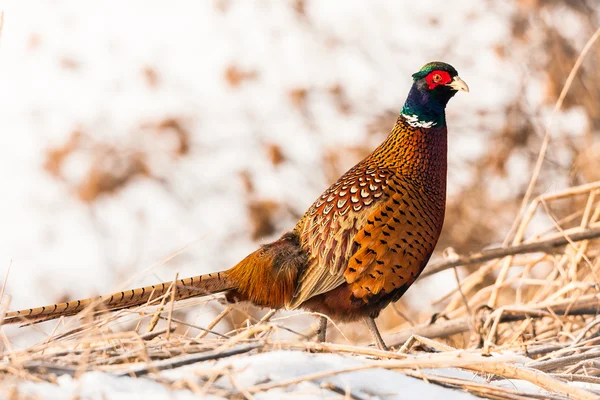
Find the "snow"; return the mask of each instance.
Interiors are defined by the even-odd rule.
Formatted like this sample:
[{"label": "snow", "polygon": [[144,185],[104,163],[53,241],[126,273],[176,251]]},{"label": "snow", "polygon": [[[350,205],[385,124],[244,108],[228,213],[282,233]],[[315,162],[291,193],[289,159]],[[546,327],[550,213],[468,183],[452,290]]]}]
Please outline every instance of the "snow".
[{"label": "snow", "polygon": [[[234,377],[237,390],[246,389],[254,385],[266,382],[279,382],[320,372],[334,371],[365,363],[358,358],[333,354],[312,354],[294,351],[274,351],[268,353],[204,363],[190,367],[185,367],[160,373],[161,380],[169,382],[186,379],[197,383],[200,388],[205,384],[199,380],[200,375],[209,378],[214,374],[229,370]],[[477,397],[461,391],[430,384],[395,371],[380,369],[371,369],[362,371],[350,372],[257,393],[255,399],[320,399],[336,395],[329,390],[320,388],[322,383],[330,383],[343,390],[349,391],[355,397],[390,400],[398,399],[407,400],[436,399],[461,400],[477,399]],[[106,373],[91,372],[83,374],[77,381],[66,375],[59,377],[57,385],[25,383],[19,385],[19,393],[26,395],[43,395],[48,399],[56,399],[77,396],[87,400],[108,398],[115,399],[145,399],[144,395],[159,398],[167,394],[165,386],[147,378],[115,377]],[[214,381],[214,387],[229,390],[236,390],[226,375]],[[442,375],[451,376],[460,375],[462,379],[474,378],[473,374],[441,369],[431,371]],[[179,390],[168,393],[174,399],[188,399],[193,395],[191,391]]]},{"label": "snow", "polygon": [[136,379],[127,377],[119,378],[107,373],[97,372],[84,373],[79,379],[74,379],[67,375],[63,375],[58,378],[56,385],[44,382],[40,383],[27,382],[19,385],[19,393],[28,396],[41,396],[48,400],[58,400],[77,397],[86,400],[105,399],[109,398],[117,400],[124,399],[136,399],[145,400],[153,398],[166,398],[177,400],[197,399],[198,397],[189,391],[181,390],[171,390],[159,383],[147,378]]},{"label": "snow", "polygon": [[[263,400],[272,399],[315,399],[330,398],[336,394],[327,387],[331,385],[358,398],[390,400],[398,399],[407,400],[435,399],[464,400],[480,398],[459,389],[443,387],[404,375],[400,372],[380,368],[341,373],[311,380],[300,379],[314,374],[332,372],[366,364],[368,360],[362,357],[323,353],[312,354],[304,352],[279,350],[248,356],[234,357],[217,361],[209,361],[161,372],[153,379],[146,377],[120,377],[104,372],[89,372],[82,374],[77,380],[65,374],[57,378],[57,384],[27,382],[18,384],[18,393],[28,396],[42,396],[48,400],[76,397],[86,400],[105,399],[135,399],[162,398],[181,399],[198,398],[197,394],[187,389],[171,389],[183,382],[190,382],[198,388],[204,388],[202,399],[225,399],[216,393],[228,393],[246,391],[255,385],[280,383],[295,380],[299,381],[264,391],[252,392],[254,398]],[[481,384],[486,383],[511,390],[540,395],[547,393],[529,382],[516,379],[505,379],[488,382],[484,377],[468,371],[449,368],[423,369],[422,373],[431,376],[454,378]],[[572,385],[586,389],[597,389],[597,385],[573,381]],[[205,382],[215,380],[209,386]]]}]

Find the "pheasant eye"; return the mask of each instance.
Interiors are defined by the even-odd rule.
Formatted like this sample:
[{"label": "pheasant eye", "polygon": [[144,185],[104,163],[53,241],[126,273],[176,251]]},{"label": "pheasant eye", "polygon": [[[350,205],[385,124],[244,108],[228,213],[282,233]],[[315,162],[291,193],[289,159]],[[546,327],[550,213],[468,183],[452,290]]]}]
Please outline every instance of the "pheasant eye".
[{"label": "pheasant eye", "polygon": [[432,78],[433,82],[438,83],[442,80],[442,78],[440,74],[434,74]]}]

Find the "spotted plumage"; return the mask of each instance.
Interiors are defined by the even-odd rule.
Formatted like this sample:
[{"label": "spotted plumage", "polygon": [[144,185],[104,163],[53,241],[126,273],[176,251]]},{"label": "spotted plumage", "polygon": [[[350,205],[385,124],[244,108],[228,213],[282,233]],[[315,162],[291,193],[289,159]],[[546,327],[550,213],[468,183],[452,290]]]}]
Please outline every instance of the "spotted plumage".
[{"label": "spotted plumage", "polygon": [[[112,310],[135,306],[158,300],[173,290],[175,300],[225,291],[228,300],[249,301],[259,306],[290,309],[301,308],[326,314],[334,319],[349,321],[364,318],[378,346],[386,348],[373,320],[387,304],[400,298],[424,268],[437,242],[443,224],[446,192],[447,138],[445,105],[458,90],[469,91],[452,66],[437,61],[426,65],[413,75],[413,85],[389,137],[367,157],[347,172],[318,198],[291,232],[286,233],[278,240],[261,247],[227,271],[178,280],[173,287],[168,283],[117,293],[111,295],[8,313],[3,323],[22,321],[41,321],[74,314],[91,307]],[[325,340],[326,321],[322,318],[319,339]]]},{"label": "spotted plumage", "polygon": [[[370,155],[345,174],[315,202],[296,226],[301,244],[310,256],[307,266],[300,278],[296,294],[288,306],[294,309],[310,298],[329,291],[341,285],[349,285],[351,297],[367,303],[375,297],[381,297],[412,283],[424,266],[434,248],[443,224],[446,185],[446,128],[426,129],[411,126],[404,116],[400,116],[388,139]],[[352,320],[362,316],[357,312],[329,311],[340,315],[340,319]]]}]

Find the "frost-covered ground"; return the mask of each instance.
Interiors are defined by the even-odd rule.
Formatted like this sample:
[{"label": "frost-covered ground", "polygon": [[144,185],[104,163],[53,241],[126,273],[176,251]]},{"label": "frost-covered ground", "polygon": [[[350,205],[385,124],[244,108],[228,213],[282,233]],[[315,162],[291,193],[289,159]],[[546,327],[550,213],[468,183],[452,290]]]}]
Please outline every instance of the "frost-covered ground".
[{"label": "frost-covered ground", "polygon": [[[86,399],[129,399],[167,398],[181,400],[199,398],[193,391],[180,389],[168,390],[168,383],[187,380],[195,383],[197,388],[202,388],[206,384],[199,377],[210,379],[215,374],[222,376],[209,385],[211,393],[218,389],[226,391],[243,391],[260,384],[283,382],[320,373],[340,370],[365,364],[365,360],[333,354],[314,354],[284,351],[276,351],[262,354],[207,363],[166,371],[160,374],[161,385],[156,379],[121,377],[99,372],[87,372],[76,380],[66,375],[59,378],[57,385],[45,383],[21,383],[18,391],[23,395],[40,395],[47,399],[81,398]],[[264,391],[252,392],[255,399],[317,399],[343,397],[329,388],[334,388],[358,399],[407,400],[439,399],[450,400],[467,400],[480,398],[459,389],[441,387],[388,369],[368,369],[301,381]],[[457,378],[477,383],[486,383],[485,379],[470,372],[453,369],[423,369],[422,373],[442,377]],[[511,390],[521,391],[523,395],[530,393],[540,394],[546,393],[528,382],[517,380],[499,380],[491,384]],[[223,399],[224,397],[213,395],[204,395],[208,399]],[[582,384],[586,389],[595,385]]]},{"label": "frost-covered ground", "polygon": [[[332,383],[337,387],[360,398],[371,398],[407,400],[436,399],[463,400],[478,398],[469,394],[426,383],[397,372],[383,369],[374,369],[364,371],[352,372],[301,383],[256,394],[255,399],[318,399],[336,397],[335,392],[319,387],[323,383]],[[231,371],[238,390],[269,381],[282,381],[321,372],[337,370],[361,364],[361,361],[353,358],[334,355],[279,351],[235,359],[233,362],[228,360],[195,367],[172,370],[161,374],[163,379],[170,381],[187,378],[195,381],[199,376],[207,376],[227,370]],[[150,379],[143,378],[118,377],[98,372],[84,374],[78,381],[68,376],[61,377],[58,385],[25,383],[20,386],[20,394],[42,394],[48,399],[61,399],[78,395],[86,399],[101,399],[107,397],[114,399],[142,399],[149,395],[155,398],[191,399],[197,397],[191,391],[183,390],[169,392],[164,386]],[[232,382],[226,376],[213,383],[216,387],[233,390]],[[212,399],[223,399],[216,396],[206,396]]]},{"label": "frost-covered ground", "polygon": [[[524,75],[519,66],[499,57],[493,47],[508,35],[511,6],[497,2],[447,1],[384,1],[306,2],[304,12],[295,11],[294,2],[266,1],[122,1],[0,2],[5,12],[0,47],[0,175],[4,190],[0,212],[0,275],[4,275],[11,264],[6,291],[11,297],[11,309],[35,306],[69,298],[78,298],[158,281],[226,269],[258,245],[250,236],[247,194],[241,172],[252,178],[254,199],[272,199],[284,205],[275,226],[278,233],[293,226],[294,220],[328,184],[324,155],[338,148],[374,142],[366,133],[366,126],[382,109],[400,109],[411,83],[410,75],[428,61],[440,59],[452,63],[471,87],[471,94],[457,96],[448,107],[451,161],[459,165],[477,156],[485,146],[488,132],[503,121],[503,108],[511,99]],[[141,177],[115,193],[86,204],[75,195],[72,184],[84,175],[95,155],[83,152],[67,161],[64,181],[50,175],[43,167],[48,148],[62,146],[76,129],[93,140],[125,151],[143,150],[151,156],[148,162],[153,179]],[[77,382],[61,378],[61,387],[27,387],[46,396],[78,390],[93,397],[101,386],[107,397],[117,398],[120,393],[155,390],[132,379],[87,374]],[[190,152],[184,156],[175,156],[173,140],[145,128],[173,116],[183,121],[190,133]],[[328,366],[331,358],[296,354],[289,359],[298,369],[280,369],[277,359],[265,364],[291,375]],[[424,383],[390,372],[386,392],[404,381],[402,393],[422,393]],[[16,348],[44,335],[12,329],[5,329]],[[270,143],[278,146],[287,160],[279,166],[269,162],[265,148]],[[252,76],[233,86],[224,76],[231,66]],[[331,87],[342,86],[350,114],[337,106]],[[367,387],[372,372],[344,376],[357,387]],[[469,179],[467,170],[450,171],[450,189]],[[194,322],[201,324],[213,319],[218,307],[201,309]],[[163,265],[155,265],[182,246],[186,252]],[[535,103],[541,89],[535,85],[527,92]],[[308,395],[321,397],[318,387],[307,385]],[[519,169],[509,172],[517,180],[528,179]],[[347,168],[357,160],[350,155],[341,159]],[[420,291],[436,292],[434,279]],[[304,93],[296,103],[292,93]],[[185,398],[191,395],[181,392],[171,395]]]}]

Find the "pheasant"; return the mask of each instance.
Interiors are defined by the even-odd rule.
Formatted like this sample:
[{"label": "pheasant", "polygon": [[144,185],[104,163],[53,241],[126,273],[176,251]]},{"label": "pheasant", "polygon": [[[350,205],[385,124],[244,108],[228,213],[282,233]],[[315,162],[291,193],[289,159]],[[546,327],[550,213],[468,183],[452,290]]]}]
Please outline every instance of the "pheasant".
[{"label": "pheasant", "polygon": [[[382,144],[329,187],[312,205],[292,230],[273,242],[263,246],[226,271],[177,280],[175,300],[224,292],[229,301],[248,301],[258,306],[280,309],[304,309],[326,315],[343,323],[364,319],[377,346],[383,349],[387,348],[376,326],[375,319],[383,308],[400,298],[417,278],[426,265],[434,249],[442,228],[445,210],[447,161],[447,135],[445,108],[449,100],[459,91],[470,91],[451,65],[440,62],[430,62],[413,75],[413,83],[405,103],[390,134]],[[103,296],[7,313],[4,324],[23,321],[38,322],[75,314],[92,305],[98,305],[109,311],[141,305],[167,293],[171,283],[164,283]],[[327,319],[321,316],[318,334],[319,341],[326,340]]]}]

